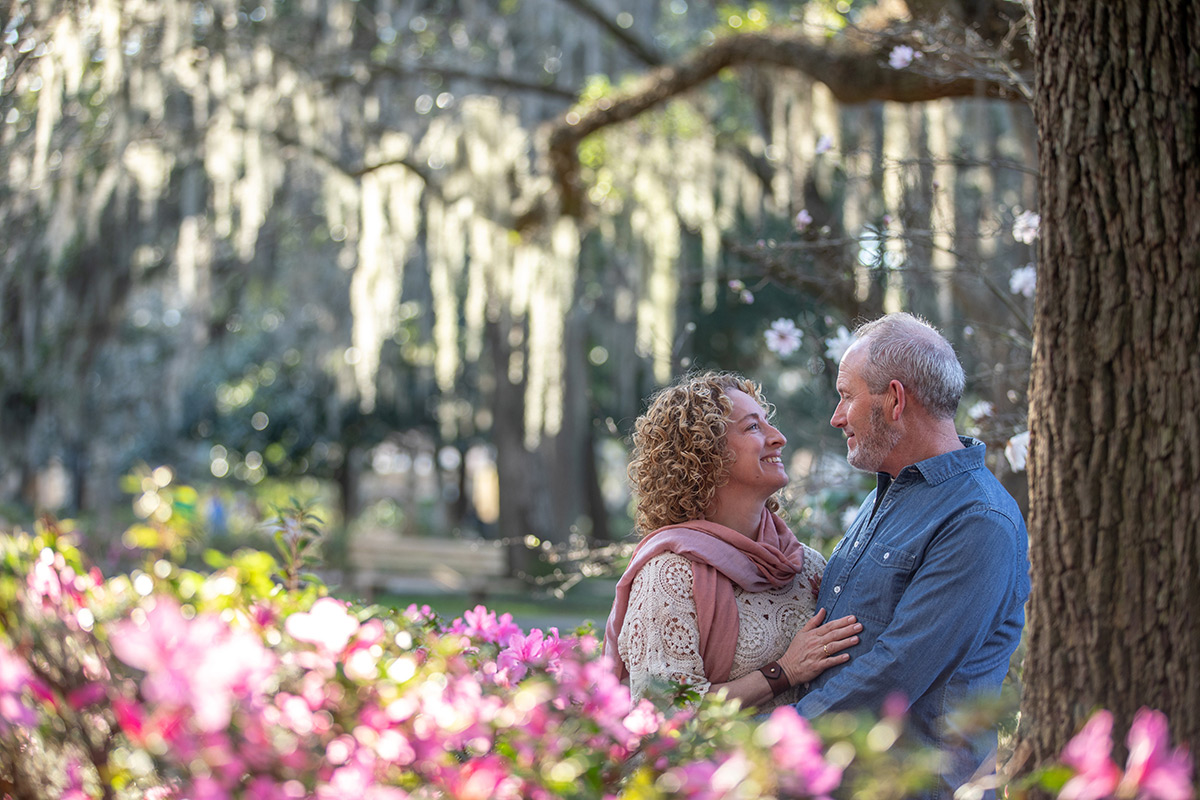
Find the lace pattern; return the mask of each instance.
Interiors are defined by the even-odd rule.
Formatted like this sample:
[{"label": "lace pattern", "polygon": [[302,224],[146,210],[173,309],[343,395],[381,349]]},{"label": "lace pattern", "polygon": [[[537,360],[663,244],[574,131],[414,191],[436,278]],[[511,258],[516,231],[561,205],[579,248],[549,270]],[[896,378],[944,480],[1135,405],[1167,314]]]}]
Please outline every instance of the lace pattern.
[{"label": "lace pattern", "polygon": [[[692,563],[685,557],[665,552],[647,562],[632,583],[628,607],[618,642],[618,650],[630,673],[630,688],[635,700],[652,691],[657,681],[678,681],[694,687],[704,695],[710,688],[699,651],[699,632],[695,602],[692,593]],[[734,587],[739,619],[739,629],[730,680],[741,677],[782,656],[796,633],[816,613],[816,586],[826,561],[817,551],[804,545],[804,567],[790,585],[753,594]],[[765,710],[799,700],[798,686],[760,706]]]}]

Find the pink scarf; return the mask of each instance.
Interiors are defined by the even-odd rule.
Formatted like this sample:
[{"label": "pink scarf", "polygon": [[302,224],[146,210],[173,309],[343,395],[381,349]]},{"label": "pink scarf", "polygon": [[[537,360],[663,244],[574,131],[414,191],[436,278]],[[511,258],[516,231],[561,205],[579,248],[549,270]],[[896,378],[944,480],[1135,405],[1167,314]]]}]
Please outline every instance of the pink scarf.
[{"label": "pink scarf", "polygon": [[605,628],[604,652],[614,661],[619,678],[624,680],[629,674],[618,652],[617,642],[626,614],[633,580],[642,567],[651,559],[664,552],[672,552],[690,559],[693,569],[693,589],[700,635],[700,652],[708,680],[712,683],[723,683],[729,680],[739,629],[739,620],[734,591],[735,584],[750,593],[786,585],[803,568],[803,548],[780,517],[764,508],[756,539],[752,540],[730,528],[708,521],[691,521],[658,529],[647,535],[638,545],[625,572],[617,584],[614,603]]}]

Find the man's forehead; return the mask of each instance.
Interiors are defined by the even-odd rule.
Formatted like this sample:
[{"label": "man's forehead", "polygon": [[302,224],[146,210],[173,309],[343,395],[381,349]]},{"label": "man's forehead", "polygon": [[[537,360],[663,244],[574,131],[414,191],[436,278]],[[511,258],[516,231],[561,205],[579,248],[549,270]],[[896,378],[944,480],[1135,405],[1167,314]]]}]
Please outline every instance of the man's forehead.
[{"label": "man's forehead", "polygon": [[866,350],[860,346],[862,342],[856,342],[844,353],[840,362],[838,374],[840,380],[844,376],[848,378],[857,375],[863,361],[866,356]]}]

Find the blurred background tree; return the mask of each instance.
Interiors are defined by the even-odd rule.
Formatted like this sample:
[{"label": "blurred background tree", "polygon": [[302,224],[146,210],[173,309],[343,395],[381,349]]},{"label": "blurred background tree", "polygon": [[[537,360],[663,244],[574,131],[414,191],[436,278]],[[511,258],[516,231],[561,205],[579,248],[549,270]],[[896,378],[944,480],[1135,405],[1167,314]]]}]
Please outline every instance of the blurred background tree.
[{"label": "blurred background tree", "polygon": [[[646,394],[691,366],[738,368],[766,382],[796,456],[797,512],[828,487],[855,479],[816,467],[842,458],[836,433],[826,428],[833,358],[826,342],[858,318],[901,306],[922,312],[947,329],[969,365],[976,431],[1001,444],[1023,424],[1031,302],[1008,285],[1034,252],[1011,234],[1018,213],[1036,207],[1032,118],[1021,97],[1022,77],[989,69],[987,56],[1021,59],[1020,5],[967,11],[951,4],[767,3],[714,9],[681,2],[598,3],[560,0],[491,3],[323,0],[259,2],[14,2],[5,13],[0,106],[6,173],[0,212],[6,234],[0,255],[3,498],[100,516],[122,505],[117,478],[138,462],[170,463],[185,481],[254,491],[276,481],[319,480],[345,523],[409,485],[433,485],[432,530],[563,542],[571,533],[602,540],[628,534],[623,442]],[[765,349],[763,333],[775,318],[794,320],[805,338],[786,358]],[[927,44],[924,64],[888,63],[901,40]],[[969,24],[970,41],[933,38]]]}]

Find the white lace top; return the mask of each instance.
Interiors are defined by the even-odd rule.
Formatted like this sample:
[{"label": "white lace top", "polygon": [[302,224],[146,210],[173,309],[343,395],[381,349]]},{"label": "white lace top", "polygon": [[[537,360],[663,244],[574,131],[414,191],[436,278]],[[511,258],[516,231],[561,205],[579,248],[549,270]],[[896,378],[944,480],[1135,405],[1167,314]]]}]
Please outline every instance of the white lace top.
[{"label": "white lace top", "polygon": [[[635,701],[647,693],[655,679],[683,682],[706,694],[710,687],[699,650],[699,630],[694,596],[692,564],[687,558],[673,553],[663,553],[648,561],[632,582],[627,612],[618,639],[618,651],[629,672],[630,689]],[[790,585],[753,594],[734,586],[739,618],[739,627],[730,680],[737,679],[783,656],[793,637],[816,612],[816,588],[826,560],[814,549],[804,545],[804,567]],[[799,700],[798,686],[761,705],[763,711]]]}]

